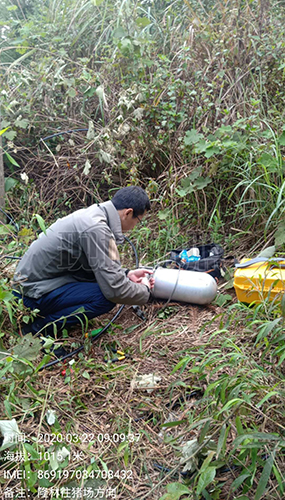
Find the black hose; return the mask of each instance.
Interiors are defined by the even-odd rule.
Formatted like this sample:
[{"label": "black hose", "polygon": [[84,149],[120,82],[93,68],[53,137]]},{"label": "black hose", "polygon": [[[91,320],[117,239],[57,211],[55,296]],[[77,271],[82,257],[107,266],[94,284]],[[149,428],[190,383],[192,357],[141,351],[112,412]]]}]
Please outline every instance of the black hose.
[{"label": "black hose", "polygon": [[51,135],[40,139],[40,140],[44,141],[60,135],[66,134],[78,131],[88,131],[88,128],[85,128],[81,129],[76,129],[65,131],[64,131],[57,133]]},{"label": "black hose", "polygon": [[[187,471],[186,472],[173,470],[173,472],[172,472],[173,476],[179,477],[179,475],[180,475],[185,478],[188,478],[194,474],[193,472]],[[172,471],[172,469],[169,468],[165,466],[161,465],[157,463],[153,463],[153,467],[156,469],[161,471],[162,472],[168,473]]]},{"label": "black hose", "polygon": [[[176,408],[182,406],[180,405],[184,403],[193,397],[196,396],[203,394],[203,393],[202,389],[197,388],[199,389],[191,391],[191,393],[185,395],[185,397],[180,397],[173,403],[168,403],[164,406],[167,408],[171,411],[175,410]],[[147,414],[141,417],[134,419],[135,422],[139,422],[141,420],[147,421],[152,419],[154,417],[154,413],[152,412],[147,412]]]},{"label": "black hose", "polygon": [[19,260],[22,258],[20,257],[12,256],[8,256],[4,255],[4,256],[0,258],[3,259],[1,258],[5,259],[3,258],[8,259],[15,260]]},{"label": "black hose", "polygon": [[[232,464],[234,465],[225,465],[219,468],[217,468],[217,471],[222,474],[226,473],[227,472],[234,471],[243,467],[238,465]],[[185,478],[190,479],[195,475],[196,471],[182,471],[178,470],[178,471],[174,469],[173,472],[173,476],[180,476],[180,475]],[[168,473],[172,471],[173,470],[165,466],[161,465],[157,463],[153,463],[153,467],[158,470],[162,472]]]},{"label": "black hose", "polygon": [[0,211],[11,221],[11,224],[13,224],[17,231],[18,233],[19,229],[18,225],[11,216],[0,207]]},{"label": "black hose", "polygon": [[[53,366],[58,363],[64,361],[64,360],[74,356],[80,352],[84,349],[84,345],[81,346],[75,350],[59,358],[48,363],[42,367],[41,367],[39,371],[40,371],[46,368]],[[125,304],[121,305],[119,309],[114,316],[110,321],[99,333],[90,339],[92,343],[100,337],[110,326],[117,318],[118,317],[125,306]]]}]

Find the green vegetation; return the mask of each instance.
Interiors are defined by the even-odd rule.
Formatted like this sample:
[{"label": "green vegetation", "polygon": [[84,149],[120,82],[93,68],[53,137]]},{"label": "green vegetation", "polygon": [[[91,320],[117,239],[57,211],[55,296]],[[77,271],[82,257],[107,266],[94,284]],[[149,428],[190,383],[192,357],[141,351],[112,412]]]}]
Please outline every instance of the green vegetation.
[{"label": "green vegetation", "polygon": [[[285,304],[266,301],[251,308],[238,303],[231,289],[232,268],[228,267],[226,291],[208,308],[150,303],[144,310],[148,317],[145,324],[128,308],[94,348],[85,337],[85,324],[61,341],[73,349],[85,342],[85,348],[72,363],[40,370],[52,357],[47,340],[43,355],[40,339],[19,336],[20,326],[33,314],[13,298],[10,282],[15,265],[6,256],[20,257],[40,231],[58,218],[76,209],[105,199],[119,186],[138,183],[150,193],[153,209],[142,226],[136,227],[131,236],[140,251],[141,263],[150,265],[164,259],[172,248],[214,241],[235,257],[254,255],[262,248],[274,244],[279,255],[284,254],[285,127],[284,122],[285,45],[284,40],[284,1],[266,1],[127,0],[0,0],[0,206],[8,215],[1,214],[0,241],[1,255],[0,304],[0,420],[10,421],[9,433],[25,432],[27,442],[2,443],[0,489],[13,488],[13,498],[40,498],[44,488],[49,489],[49,498],[73,498],[70,493],[55,488],[103,488],[105,497],[112,498],[112,487],[120,499],[182,500],[268,500],[284,498],[284,416]],[[138,385],[136,376],[153,373],[161,378],[152,392]],[[104,362],[118,346],[133,358],[118,363]],[[121,252],[127,267],[133,266],[128,245]],[[17,470],[25,472],[25,479],[9,479],[7,473]],[[87,329],[102,327],[107,319],[97,319]]]}]

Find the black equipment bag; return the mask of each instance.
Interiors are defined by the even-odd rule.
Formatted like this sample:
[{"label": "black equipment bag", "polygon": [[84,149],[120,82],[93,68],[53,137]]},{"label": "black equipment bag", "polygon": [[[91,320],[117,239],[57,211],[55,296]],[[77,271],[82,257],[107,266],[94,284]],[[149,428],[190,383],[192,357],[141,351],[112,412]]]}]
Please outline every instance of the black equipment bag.
[{"label": "black equipment bag", "polygon": [[205,272],[211,275],[215,278],[221,279],[221,275],[222,259],[224,252],[223,248],[218,245],[214,243],[203,245],[195,247],[198,248],[200,253],[200,258],[198,261],[186,262],[182,262],[179,255],[183,249],[172,250],[170,256],[170,260],[178,265],[181,269],[188,270],[192,271]]}]

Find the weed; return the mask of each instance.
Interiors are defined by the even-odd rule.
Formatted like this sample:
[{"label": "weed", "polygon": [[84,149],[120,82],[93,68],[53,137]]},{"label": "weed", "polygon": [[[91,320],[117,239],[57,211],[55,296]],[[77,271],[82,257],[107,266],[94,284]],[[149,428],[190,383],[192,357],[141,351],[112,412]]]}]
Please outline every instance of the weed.
[{"label": "weed", "polygon": [[[204,347],[194,350],[181,359],[174,369],[174,373],[182,369],[184,374],[190,364],[187,375],[195,379],[195,383],[201,386],[207,386],[197,408],[193,408],[189,424],[189,430],[199,428],[197,442],[209,444],[212,438],[214,452],[208,451],[208,457],[202,461],[197,448],[191,448],[190,458],[198,470],[190,480],[195,498],[199,498],[202,492],[201,487],[206,488],[202,495],[218,495],[223,482],[219,480],[219,471],[226,468],[235,472],[236,477],[231,486],[231,491],[238,491],[243,495],[250,495],[254,490],[256,498],[261,498],[269,486],[268,482],[272,473],[274,479],[271,487],[282,496],[284,487],[280,474],[280,465],[278,459],[284,451],[283,427],[273,416],[272,410],[280,415],[282,411],[284,389],[280,369],[284,356],[284,319],[281,313],[281,304],[277,305],[268,313],[267,305],[263,302],[258,308],[258,321],[256,309],[248,308],[239,304],[232,306],[226,321],[227,329],[214,332]],[[231,331],[231,324],[244,320],[248,326],[241,339]],[[211,482],[211,490],[206,489]]]}]

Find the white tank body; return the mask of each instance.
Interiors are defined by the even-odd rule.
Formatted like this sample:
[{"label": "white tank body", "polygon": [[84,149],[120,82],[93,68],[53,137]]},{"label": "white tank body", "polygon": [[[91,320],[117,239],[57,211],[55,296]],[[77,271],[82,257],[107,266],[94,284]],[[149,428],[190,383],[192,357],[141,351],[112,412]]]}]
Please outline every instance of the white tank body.
[{"label": "white tank body", "polygon": [[191,271],[161,268],[160,267],[155,270],[154,274],[155,284],[152,293],[155,298],[168,299],[171,297],[171,300],[185,302],[202,305],[208,304],[213,301],[216,296],[218,288],[215,279],[210,275],[206,273]]}]

